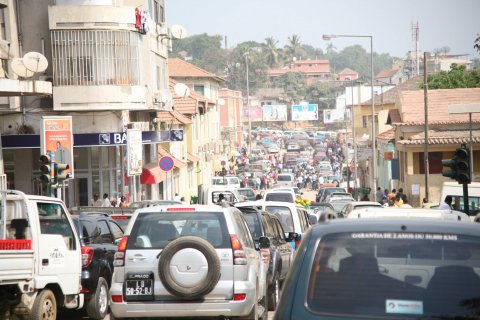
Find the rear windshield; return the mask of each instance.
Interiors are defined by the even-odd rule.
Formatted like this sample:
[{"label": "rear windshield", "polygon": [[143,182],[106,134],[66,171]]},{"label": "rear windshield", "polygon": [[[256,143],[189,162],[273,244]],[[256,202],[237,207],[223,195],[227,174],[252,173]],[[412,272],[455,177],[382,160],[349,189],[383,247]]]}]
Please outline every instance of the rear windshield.
[{"label": "rear windshield", "polygon": [[260,225],[260,221],[257,214],[245,213],[243,215],[247,223],[249,230],[252,235],[253,240],[258,240],[262,234]]},{"label": "rear windshield", "polygon": [[294,200],[292,194],[288,193],[282,193],[278,192],[280,193],[267,193],[265,199],[265,201],[271,201],[290,202],[294,202]]},{"label": "rear windshield", "polygon": [[215,212],[184,212],[166,213],[151,212],[139,214],[133,226],[129,239],[127,249],[163,249],[170,241],[183,236],[196,236],[204,239],[208,241],[216,248],[227,248],[231,247],[230,239],[223,214]]},{"label": "rear windshield", "polygon": [[277,181],[292,181],[292,176],[290,175],[278,175],[277,177]]},{"label": "rear windshield", "polygon": [[247,199],[251,200],[255,200],[256,196],[256,195],[252,189],[238,189],[238,193],[243,196],[247,197]]},{"label": "rear windshield", "polygon": [[478,317],[480,292],[480,238],[453,234],[394,232],[370,232],[368,233],[347,233],[327,235],[318,243],[312,265],[306,298],[309,309],[317,313],[340,314],[345,317],[352,315],[368,318],[383,319],[389,318],[442,319],[473,319]]},{"label": "rear windshield", "polygon": [[270,213],[276,215],[280,221],[285,232],[285,233],[294,232],[293,220],[291,211],[288,207],[278,206],[266,206],[265,210]]}]

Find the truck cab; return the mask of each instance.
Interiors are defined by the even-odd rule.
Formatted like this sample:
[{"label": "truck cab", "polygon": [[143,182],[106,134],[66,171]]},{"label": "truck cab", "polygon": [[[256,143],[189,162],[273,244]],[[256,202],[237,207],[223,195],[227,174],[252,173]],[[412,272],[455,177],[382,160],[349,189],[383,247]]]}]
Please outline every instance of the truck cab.
[{"label": "truck cab", "polygon": [[9,190],[0,192],[0,296],[7,297],[8,304],[0,312],[1,317],[9,313],[23,316],[27,316],[31,319],[42,319],[42,313],[47,311],[56,316],[58,307],[73,309],[83,307],[83,297],[80,280],[82,261],[80,242],[74,229],[72,219],[62,200],[55,198],[31,195],[27,195],[19,191]]}]

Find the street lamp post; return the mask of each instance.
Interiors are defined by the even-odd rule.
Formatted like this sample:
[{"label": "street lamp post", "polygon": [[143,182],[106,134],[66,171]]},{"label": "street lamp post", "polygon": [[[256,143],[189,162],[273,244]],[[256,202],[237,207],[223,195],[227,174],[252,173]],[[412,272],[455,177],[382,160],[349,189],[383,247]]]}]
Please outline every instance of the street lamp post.
[{"label": "street lamp post", "polygon": [[248,148],[248,154],[251,154],[251,142],[252,138],[251,133],[251,111],[250,107],[249,90],[249,70],[248,57],[248,53],[249,52],[245,53],[246,73],[246,82],[247,96],[247,100],[248,120],[248,138],[249,136],[248,143],[249,141]]},{"label": "street lamp post", "polygon": [[372,191],[373,195],[375,195],[376,189],[376,154],[375,121],[375,116],[374,93],[374,87],[373,89],[374,81],[373,54],[373,36],[369,35],[333,35],[323,34],[323,40],[330,40],[334,38],[346,37],[347,38],[351,37],[358,38],[369,38],[370,40],[371,67],[371,118],[372,116],[371,125],[372,129],[371,132],[372,138],[371,136],[372,144],[372,163],[371,167],[372,177],[372,183],[371,181]]}]

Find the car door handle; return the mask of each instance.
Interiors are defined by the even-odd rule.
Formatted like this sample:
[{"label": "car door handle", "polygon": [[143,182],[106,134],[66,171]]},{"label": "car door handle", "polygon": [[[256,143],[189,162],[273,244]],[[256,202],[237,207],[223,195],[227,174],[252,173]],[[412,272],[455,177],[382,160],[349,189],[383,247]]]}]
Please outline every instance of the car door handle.
[{"label": "car door handle", "polygon": [[136,255],[132,258],[128,258],[129,261],[134,261],[132,262],[138,261],[142,261],[146,259],[147,258],[140,255]]}]

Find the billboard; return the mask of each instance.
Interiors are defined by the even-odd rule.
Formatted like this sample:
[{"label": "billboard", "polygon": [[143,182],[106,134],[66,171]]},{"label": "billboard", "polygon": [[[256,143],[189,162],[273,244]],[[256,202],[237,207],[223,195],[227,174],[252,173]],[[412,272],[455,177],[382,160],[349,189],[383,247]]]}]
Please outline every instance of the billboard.
[{"label": "billboard", "polygon": [[349,114],[346,114],[345,110],[335,109],[326,109],[328,110],[323,110],[323,115],[324,117],[323,122],[326,123],[345,122],[343,121],[349,120]]},{"label": "billboard", "polygon": [[287,106],[285,105],[263,105],[263,121],[287,121]]},{"label": "billboard", "polygon": [[250,114],[250,121],[253,122],[258,122],[262,121],[262,107],[259,106],[251,107],[244,106],[243,108],[242,119],[243,121],[241,122],[248,122],[249,120],[249,112]]},{"label": "billboard", "polygon": [[69,178],[74,178],[73,161],[73,145],[72,122],[72,116],[42,116],[42,118],[40,151],[42,155],[50,154],[52,162],[60,163],[69,165],[69,168],[63,172],[69,174]]},{"label": "billboard", "polygon": [[318,104],[310,104],[306,102],[303,102],[298,105],[292,105],[292,121],[318,120]]}]

